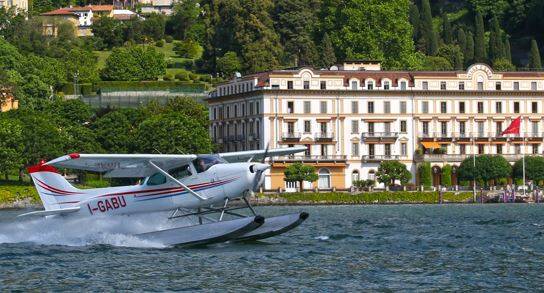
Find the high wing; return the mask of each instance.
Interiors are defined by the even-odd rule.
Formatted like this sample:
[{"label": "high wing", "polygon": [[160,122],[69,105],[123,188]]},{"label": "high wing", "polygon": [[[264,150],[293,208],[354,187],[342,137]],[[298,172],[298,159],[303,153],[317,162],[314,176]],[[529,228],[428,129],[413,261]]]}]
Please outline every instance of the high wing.
[{"label": "high wing", "polygon": [[307,150],[307,148],[303,146],[295,147],[281,148],[265,150],[255,150],[235,152],[223,153],[218,154],[227,161],[231,163],[238,162],[245,162],[251,159],[257,161],[263,158],[263,156],[269,157],[289,155],[291,154],[303,152]]},{"label": "high wing", "polygon": [[195,155],[190,155],[146,154],[71,154],[57,158],[46,163],[46,165],[50,165],[59,168],[64,168],[100,172],[106,172],[105,177],[147,177],[157,173],[157,166],[164,170],[168,170],[185,165],[198,157]]}]

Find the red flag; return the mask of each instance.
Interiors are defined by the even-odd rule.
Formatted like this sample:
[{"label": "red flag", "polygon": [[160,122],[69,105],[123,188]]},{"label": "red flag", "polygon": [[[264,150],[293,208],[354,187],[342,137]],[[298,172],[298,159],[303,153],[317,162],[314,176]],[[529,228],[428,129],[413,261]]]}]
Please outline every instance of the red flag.
[{"label": "red flag", "polygon": [[520,134],[521,116],[511,122],[511,124],[500,134],[501,136],[507,134],[515,134],[519,135]]}]

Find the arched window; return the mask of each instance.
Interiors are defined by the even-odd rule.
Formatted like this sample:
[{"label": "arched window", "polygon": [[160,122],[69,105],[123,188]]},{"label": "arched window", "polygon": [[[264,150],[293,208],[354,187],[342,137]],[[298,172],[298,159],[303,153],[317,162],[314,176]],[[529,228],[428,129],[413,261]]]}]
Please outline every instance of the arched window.
[{"label": "arched window", "polygon": [[331,184],[330,171],[328,170],[329,169],[323,168],[319,170],[318,175],[319,178],[318,183],[318,188],[321,189],[329,189],[331,188]]},{"label": "arched window", "polygon": [[359,181],[360,179],[360,175],[358,170],[354,170],[352,173],[352,183],[356,181]]},{"label": "arched window", "polygon": [[369,170],[368,175],[368,179],[371,180],[375,180],[375,170],[371,169],[373,170]]}]

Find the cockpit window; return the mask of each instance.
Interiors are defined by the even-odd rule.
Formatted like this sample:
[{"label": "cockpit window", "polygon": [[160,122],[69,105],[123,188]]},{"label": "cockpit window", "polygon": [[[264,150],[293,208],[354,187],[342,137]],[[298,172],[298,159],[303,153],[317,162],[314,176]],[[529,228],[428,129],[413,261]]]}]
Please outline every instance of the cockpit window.
[{"label": "cockpit window", "polygon": [[189,165],[185,165],[180,167],[172,169],[168,172],[171,176],[177,179],[179,179],[190,176],[193,174],[190,171]]},{"label": "cockpit window", "polygon": [[147,185],[160,185],[166,183],[166,178],[163,174],[159,173],[155,173],[154,175],[150,176],[148,180],[147,181]]},{"label": "cockpit window", "polygon": [[199,155],[193,162],[194,166],[198,173],[204,172],[214,165],[218,164],[222,164],[226,162],[224,159],[217,155]]}]

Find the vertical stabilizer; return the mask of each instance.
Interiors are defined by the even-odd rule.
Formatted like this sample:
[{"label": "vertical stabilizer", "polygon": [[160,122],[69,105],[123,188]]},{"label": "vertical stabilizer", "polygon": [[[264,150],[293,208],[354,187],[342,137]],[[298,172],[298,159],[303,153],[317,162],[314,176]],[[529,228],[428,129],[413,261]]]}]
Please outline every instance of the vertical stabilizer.
[{"label": "vertical stabilizer", "polygon": [[40,164],[28,168],[28,172],[32,178],[33,181],[45,209],[46,210],[51,210],[77,206],[82,199],[88,197],[83,191],[72,186],[62,175],[57,172],[56,167]]}]

